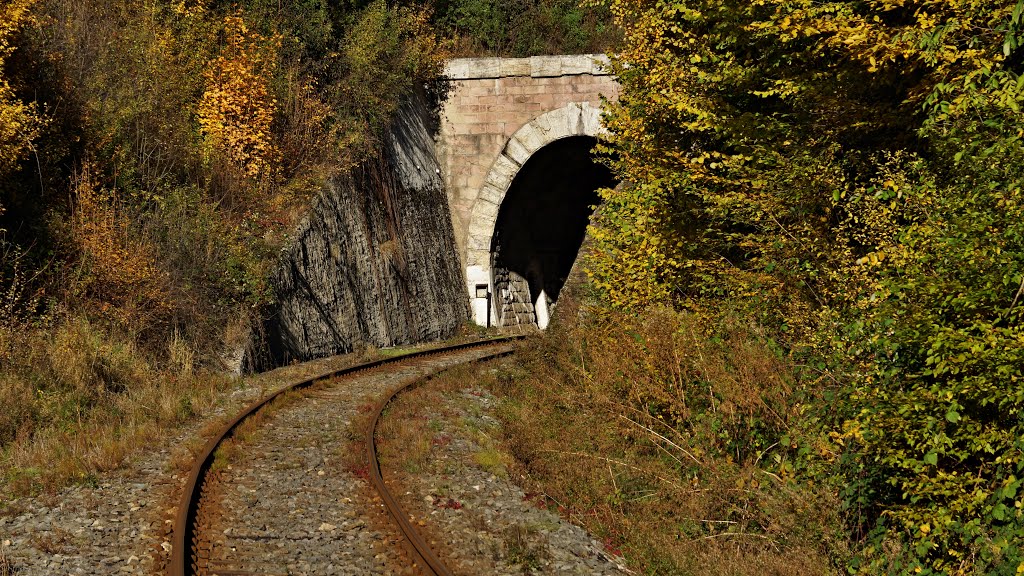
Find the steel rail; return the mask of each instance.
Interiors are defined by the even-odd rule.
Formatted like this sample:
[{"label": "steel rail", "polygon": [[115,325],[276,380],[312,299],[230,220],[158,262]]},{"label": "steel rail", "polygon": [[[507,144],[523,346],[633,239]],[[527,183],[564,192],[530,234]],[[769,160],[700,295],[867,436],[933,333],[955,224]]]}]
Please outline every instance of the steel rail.
[{"label": "steel rail", "polygon": [[[411,382],[399,387],[379,403],[367,431],[366,445],[370,479],[380,495],[389,513],[398,525],[407,541],[421,561],[421,565],[436,576],[452,576],[452,572],[433,551],[423,537],[412,524],[407,515],[385,484],[380,470],[379,459],[376,449],[376,430],[378,422],[387,406],[401,394],[424,383],[431,378],[455,367],[451,366],[438,369]],[[459,365],[482,362],[510,355],[515,350],[503,350]],[[509,340],[524,338],[519,336]]]},{"label": "steel rail", "polygon": [[[194,552],[190,543],[194,537],[195,520],[201,494],[200,487],[214,461],[214,454],[221,443],[233,435],[238,426],[274,400],[287,392],[304,389],[320,382],[345,376],[386,365],[398,363],[412,359],[449,353],[472,348],[490,346],[520,340],[524,336],[514,336],[485,340],[419,351],[365,363],[342,369],[329,371],[284,387],[249,405],[226,424],[208,441],[194,462],[179,502],[178,509],[172,528],[171,550],[167,576],[195,576],[195,565],[190,560]],[[495,356],[508,354],[504,352]],[[377,471],[379,477],[379,465]]]}]

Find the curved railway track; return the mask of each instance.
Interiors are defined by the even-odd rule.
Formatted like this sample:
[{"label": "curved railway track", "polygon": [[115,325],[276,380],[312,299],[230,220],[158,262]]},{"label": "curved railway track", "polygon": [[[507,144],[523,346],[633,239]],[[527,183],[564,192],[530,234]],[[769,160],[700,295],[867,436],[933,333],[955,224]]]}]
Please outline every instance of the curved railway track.
[{"label": "curved railway track", "polygon": [[276,400],[289,392],[306,389],[330,381],[335,388],[343,386],[345,379],[356,379],[372,370],[383,383],[390,374],[402,374],[398,385],[377,396],[370,423],[363,432],[365,438],[367,474],[389,515],[397,525],[410,548],[412,561],[421,572],[440,576],[452,574],[418,532],[384,484],[376,454],[375,433],[377,422],[387,405],[404,390],[419,384],[436,374],[459,365],[493,359],[513,353],[513,343],[522,336],[482,341],[422,351],[367,363],[320,375],[283,388],[250,405],[219,430],[208,442],[195,460],[179,503],[173,527],[172,547],[168,575],[173,576],[267,574],[266,570],[243,570],[231,567],[219,570],[211,568],[212,535],[203,533],[215,525],[210,518],[215,512],[204,513],[203,497],[218,450],[238,431],[240,426]]}]

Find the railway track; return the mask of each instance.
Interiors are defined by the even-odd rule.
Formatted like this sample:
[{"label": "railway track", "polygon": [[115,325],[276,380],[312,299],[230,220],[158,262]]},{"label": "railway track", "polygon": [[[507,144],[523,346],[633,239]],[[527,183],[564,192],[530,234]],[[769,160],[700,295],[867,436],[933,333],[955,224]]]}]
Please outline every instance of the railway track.
[{"label": "railway track", "polygon": [[[248,406],[210,439],[195,461],[179,503],[173,529],[169,576],[234,576],[303,573],[329,574],[394,573],[450,574],[387,489],[380,473],[374,438],[377,422],[388,403],[404,390],[427,380],[430,376],[459,365],[501,357],[513,352],[515,338],[505,338],[428,350],[380,360],[321,375],[284,388]],[[345,471],[340,446],[360,436],[365,440],[364,467]],[[303,389],[306,396],[260,423],[254,418],[279,398]],[[402,534],[374,528],[373,513],[380,515],[381,505]],[[361,475],[376,489],[380,503],[357,497]],[[350,430],[361,413],[370,415],[369,424],[361,431]],[[237,454],[228,459],[223,453],[244,435]]]}]

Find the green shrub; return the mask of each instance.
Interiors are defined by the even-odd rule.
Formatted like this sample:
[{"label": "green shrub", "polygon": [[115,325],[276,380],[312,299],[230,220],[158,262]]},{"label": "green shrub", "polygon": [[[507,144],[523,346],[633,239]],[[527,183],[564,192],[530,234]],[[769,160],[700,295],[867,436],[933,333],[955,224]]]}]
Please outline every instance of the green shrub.
[{"label": "green shrub", "polygon": [[435,5],[435,20],[441,29],[450,32],[459,44],[456,50],[463,55],[496,55],[520,57],[545,54],[568,54],[601,52],[610,49],[617,36],[606,7],[594,4],[583,5],[576,0],[436,0]]},{"label": "green shrub", "polygon": [[795,422],[808,434],[789,438],[801,482],[828,485],[842,497],[855,551],[848,569],[860,573],[1011,573],[1023,570],[1024,516],[1021,497],[1024,340],[1024,234],[1021,106],[1024,100],[1021,54],[1024,2],[983,1],[975,4],[775,0],[755,3],[714,0],[693,4],[610,0],[627,37],[617,61],[623,96],[608,108],[610,162],[626,185],[607,191],[593,231],[595,254],[589,268],[608,308],[645,310],[651,302],[669,303],[711,323],[719,322],[725,310],[752,319],[816,380],[808,410]]},{"label": "green shrub", "polygon": [[[930,175],[919,160],[900,172],[914,177],[867,189],[865,195],[848,199],[852,220],[894,222],[890,241],[875,241],[859,266],[869,269],[868,282],[853,293],[842,320],[839,341],[843,364],[852,360],[848,420],[842,424],[846,450],[839,466],[848,480],[842,492],[849,508],[872,534],[865,552],[865,570],[874,571],[880,566],[938,572],[1014,573],[1024,560],[1024,493],[1020,492],[1024,470],[1024,305],[1024,173],[1020,169],[1021,148],[1014,142],[998,142],[983,164],[951,161],[956,175]],[[885,553],[889,541],[901,542],[902,554]]]}]

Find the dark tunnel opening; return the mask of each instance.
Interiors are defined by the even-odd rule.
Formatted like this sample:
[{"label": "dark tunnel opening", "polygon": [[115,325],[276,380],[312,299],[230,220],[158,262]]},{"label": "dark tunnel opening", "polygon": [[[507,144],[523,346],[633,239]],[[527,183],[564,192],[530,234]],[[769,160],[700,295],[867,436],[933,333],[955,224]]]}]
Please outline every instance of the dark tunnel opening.
[{"label": "dark tunnel opening", "polygon": [[599,202],[598,189],[615,186],[616,182],[608,168],[595,162],[591,152],[597,141],[594,137],[581,136],[558,140],[537,151],[523,166],[514,179],[501,205],[496,222],[491,250],[496,313],[499,326],[531,324],[546,328],[550,313],[548,308],[556,302],[582,246],[593,207]]}]

